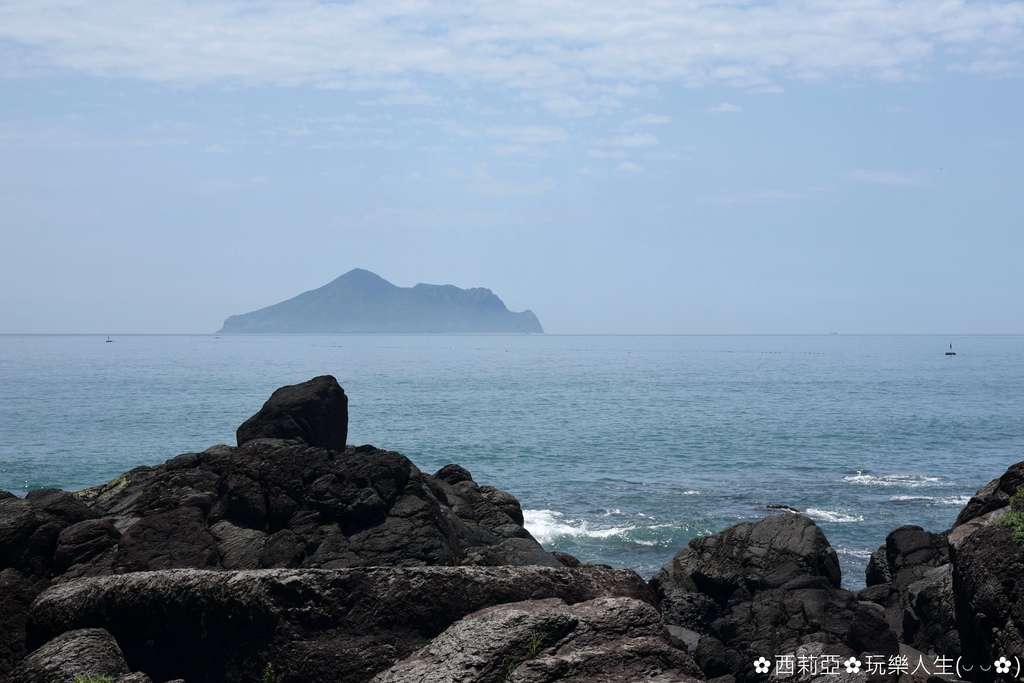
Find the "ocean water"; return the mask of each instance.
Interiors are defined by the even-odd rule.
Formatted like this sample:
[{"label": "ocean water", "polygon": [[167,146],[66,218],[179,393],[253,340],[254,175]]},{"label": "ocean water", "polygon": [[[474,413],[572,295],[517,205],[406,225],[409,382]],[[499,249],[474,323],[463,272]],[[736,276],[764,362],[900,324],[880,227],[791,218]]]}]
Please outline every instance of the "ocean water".
[{"label": "ocean water", "polygon": [[[585,560],[632,568],[648,577],[692,538],[768,514],[770,503],[797,507],[818,522],[840,555],[846,587],[862,587],[867,558],[897,526],[914,523],[935,532],[948,528],[972,493],[1024,456],[1024,336],[498,336],[117,336],[0,336],[0,487],[21,495],[34,488],[51,486],[74,490],[103,483],[138,465],[154,465],[181,453],[234,442],[234,431],[277,387],[324,374],[335,374],[350,397],[349,442],[398,450],[428,473],[454,461],[469,469],[478,483],[496,485],[520,498],[528,529],[549,549],[565,550]],[[957,356],[943,355],[951,341]]]}]

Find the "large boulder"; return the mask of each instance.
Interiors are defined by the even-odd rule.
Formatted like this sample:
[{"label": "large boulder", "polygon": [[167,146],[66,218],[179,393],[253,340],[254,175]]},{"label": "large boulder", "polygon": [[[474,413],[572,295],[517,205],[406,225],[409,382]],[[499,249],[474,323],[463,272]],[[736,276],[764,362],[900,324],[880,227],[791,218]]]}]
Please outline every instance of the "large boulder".
[{"label": "large boulder", "polygon": [[631,615],[643,615],[629,637],[658,639],[644,645],[654,658],[656,650],[670,661],[682,661],[667,644],[648,585],[632,571],[594,568],[500,567],[375,567],[358,569],[226,571],[170,570],[71,580],[50,587],[32,605],[28,632],[30,649],[68,631],[102,626],[115,636],[129,666],[159,681],[182,677],[190,683],[241,683],[259,680],[267,664],[272,664],[278,683],[364,682],[422,647],[468,614],[495,605],[553,598],[569,606],[603,597],[629,598],[618,624],[625,625]]},{"label": "large boulder", "polygon": [[95,680],[101,677],[117,678],[129,672],[122,653],[117,643],[110,633],[100,628],[87,628],[68,631],[58,635],[23,660],[5,679],[6,683],[66,683],[82,679]]},{"label": "large boulder", "polygon": [[1024,486],[1024,460],[1010,466],[1003,475],[993,480],[974,494],[958,516],[953,526],[954,529],[980,517],[1009,506],[1011,497]]},{"label": "large boulder", "polygon": [[299,384],[282,387],[275,391],[259,411],[243,423],[237,430],[236,437],[239,446],[255,439],[297,439],[311,446],[318,446],[336,451],[345,451],[348,428],[348,399],[344,391],[333,376],[324,375]]},{"label": "large boulder", "polygon": [[25,656],[25,626],[30,605],[45,586],[39,583],[34,583],[17,570],[8,568],[0,571],[0,677]]},{"label": "large boulder", "polygon": [[[1003,656],[1012,662],[1024,652],[1024,551],[1016,541],[1010,527],[993,523],[970,535],[954,550],[953,593],[955,598],[957,623],[960,636],[963,656],[966,661],[987,665]],[[979,683],[989,683],[998,679],[990,667],[986,672],[977,665],[971,673],[971,679]]]},{"label": "large boulder", "polygon": [[650,580],[667,623],[699,634],[694,656],[707,677],[730,676],[742,683],[760,678],[751,663],[760,657],[770,658],[797,651],[799,647],[814,643],[825,654],[843,658],[878,648],[896,653],[897,641],[877,607],[862,604],[853,593],[840,588],[841,574],[836,554],[819,528],[808,517],[784,512],[756,522],[741,523],[709,537],[694,539]]},{"label": "large boulder", "polygon": [[508,681],[515,683],[593,682],[597,681],[630,683],[641,680],[663,683],[697,683],[703,676],[683,650],[674,645],[657,611],[650,604],[627,597],[604,597],[572,605],[556,598],[519,602],[486,608],[465,617],[452,625],[427,645],[375,677],[372,683],[403,683],[409,681],[424,683],[482,683]]},{"label": "large boulder", "polygon": [[946,534],[938,534],[926,531],[919,526],[907,525],[894,530],[887,536],[885,545],[873,553],[866,570],[866,589],[859,593],[860,598],[882,606],[887,622],[900,641],[920,651],[956,658],[960,655],[959,635],[957,629],[952,583],[951,549]]}]

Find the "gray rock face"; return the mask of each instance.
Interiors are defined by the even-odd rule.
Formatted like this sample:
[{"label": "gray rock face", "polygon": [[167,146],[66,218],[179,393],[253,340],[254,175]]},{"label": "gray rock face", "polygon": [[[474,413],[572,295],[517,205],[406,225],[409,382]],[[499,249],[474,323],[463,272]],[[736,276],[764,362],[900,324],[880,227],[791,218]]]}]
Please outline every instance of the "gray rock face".
[{"label": "gray rock face", "polygon": [[643,681],[694,683],[703,677],[690,658],[681,650],[673,645],[657,612],[650,604],[626,597],[606,597],[570,605],[557,598],[527,601],[486,608],[465,617],[448,628],[427,645],[375,677],[372,683],[403,683],[409,681],[424,683],[480,683],[508,681],[523,683]]},{"label": "gray rock face", "polygon": [[[32,648],[66,631],[103,624],[116,638],[132,668],[146,672],[156,681],[182,677],[190,683],[240,683],[259,680],[267,663],[273,664],[279,683],[364,682],[420,648],[467,615],[493,605],[551,598],[569,606],[603,597],[630,598],[617,623],[621,624],[633,614],[644,615],[633,634],[642,639],[660,628],[649,587],[630,570],[581,569],[534,567],[376,567],[342,570],[266,570],[242,572],[171,570],[72,580],[51,587],[36,600],[30,612],[29,639]],[[675,651],[664,644],[664,656],[673,661]]]},{"label": "gray rock face", "polygon": [[260,438],[279,439],[298,439],[311,446],[318,446],[340,452],[345,451],[348,428],[348,398],[334,377],[324,375],[300,384],[282,387],[276,390],[257,413],[244,422],[238,429],[236,435],[238,445]]}]

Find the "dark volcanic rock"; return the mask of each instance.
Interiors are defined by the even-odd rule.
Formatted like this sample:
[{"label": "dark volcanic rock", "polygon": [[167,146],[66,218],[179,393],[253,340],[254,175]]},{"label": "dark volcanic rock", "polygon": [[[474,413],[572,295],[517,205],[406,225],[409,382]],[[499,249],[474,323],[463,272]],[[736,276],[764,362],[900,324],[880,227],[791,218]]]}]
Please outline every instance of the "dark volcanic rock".
[{"label": "dark volcanic rock", "polygon": [[877,609],[861,605],[854,594],[840,588],[840,571],[836,555],[821,531],[808,517],[787,513],[731,527],[716,535],[695,539],[650,580],[667,623],[701,633],[694,656],[708,678],[729,675],[742,682],[758,678],[751,664],[755,659],[791,653],[809,642],[823,646],[826,654],[848,656],[875,646],[891,650],[896,639]]},{"label": "dark volcanic rock", "polygon": [[955,528],[982,516],[1010,505],[1010,499],[1014,493],[1024,486],[1024,460],[1009,467],[1005,473],[991,482],[975,493],[958,516],[953,526]]},{"label": "dark volcanic rock", "polygon": [[[1000,525],[989,525],[968,536],[954,552],[953,593],[955,597],[957,619],[964,658],[971,662],[990,663],[1004,656],[1012,662],[1024,652],[1024,552],[1014,539],[1012,531],[1008,527]],[[992,670],[985,672],[977,666],[970,676],[975,682],[989,682],[997,679]]]},{"label": "dark volcanic rock", "polygon": [[336,451],[345,451],[348,427],[348,397],[333,376],[324,375],[300,384],[282,387],[276,390],[257,413],[244,422],[237,430],[237,444],[241,446],[251,440],[264,438],[275,439],[299,439],[311,446],[318,446]]},{"label": "dark volcanic rock", "polygon": [[0,677],[25,656],[25,627],[29,606],[46,585],[33,583],[15,569],[5,569],[0,572]]},{"label": "dark volcanic rock", "polygon": [[67,631],[58,635],[27,657],[14,669],[6,680],[9,683],[65,683],[73,681],[78,677],[96,677],[107,676],[116,678],[129,672],[122,653],[117,643],[110,633],[100,628],[89,628]]},{"label": "dark volcanic rock", "polygon": [[52,489],[34,491],[25,499],[0,494],[0,568],[4,592],[0,597],[0,677],[25,655],[25,612],[32,598],[53,580],[178,568],[215,569],[394,567],[461,564],[563,566],[555,557],[544,551],[523,526],[522,508],[514,497],[493,487],[479,486],[466,469],[450,464],[435,477],[422,473],[404,455],[367,446],[345,448],[346,396],[333,378],[323,377],[275,392],[262,411],[239,428],[240,447],[216,446],[200,453],[183,454],[155,467],[138,467],[107,484],[73,494]]},{"label": "dark volcanic rock", "polygon": [[887,536],[885,545],[873,554],[866,571],[867,587],[859,596],[881,605],[884,609],[886,621],[902,642],[926,653],[935,653],[956,658],[960,653],[959,637],[956,627],[955,607],[952,592],[952,566],[950,562],[950,548],[946,535],[928,532],[917,526],[908,525],[896,529]]},{"label": "dark volcanic rock", "polygon": [[685,652],[674,646],[656,610],[647,603],[624,597],[605,597],[569,606],[559,599],[533,600],[490,607],[467,616],[452,625],[429,644],[375,677],[372,683],[402,683],[408,681],[427,683],[481,683],[506,680],[521,683],[644,681],[694,683],[704,677]]},{"label": "dark volcanic rock", "polygon": [[484,608],[505,603],[556,598],[568,606],[602,597],[631,598],[627,612],[645,615],[633,635],[643,635],[655,629],[655,610],[632,603],[653,603],[653,595],[642,579],[630,570],[579,569],[535,567],[430,567],[408,568],[376,567],[340,570],[266,570],[246,572],[174,570],[72,580],[51,587],[35,601],[30,614],[30,647],[68,630],[103,626],[115,636],[129,665],[158,681],[181,677],[191,683],[239,683],[258,680],[267,663],[273,664],[279,683],[364,682],[421,647],[463,617]]},{"label": "dark volcanic rock", "polygon": [[58,569],[79,576],[182,567],[238,569],[281,567],[323,567],[497,564],[556,566],[560,563],[542,549],[522,525],[522,510],[514,497],[495,488],[478,486],[463,468],[456,484],[421,473],[404,455],[365,446],[339,451],[258,438],[237,448],[218,446],[202,453],[181,455],[159,466],[129,473],[124,484],[82,493],[82,498],[92,502],[92,509],[107,516],[67,527],[55,541]]}]

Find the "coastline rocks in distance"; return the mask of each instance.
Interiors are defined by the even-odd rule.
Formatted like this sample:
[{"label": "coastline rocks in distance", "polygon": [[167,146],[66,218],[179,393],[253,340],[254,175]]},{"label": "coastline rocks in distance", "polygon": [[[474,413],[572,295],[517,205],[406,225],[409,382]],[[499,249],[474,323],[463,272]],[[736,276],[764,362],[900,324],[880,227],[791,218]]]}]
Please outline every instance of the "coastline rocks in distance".
[{"label": "coastline rocks in distance", "polygon": [[261,438],[290,440],[297,439],[311,446],[317,446],[336,451],[345,451],[348,429],[348,398],[334,376],[324,375],[296,385],[285,386],[275,390],[259,411],[239,426],[236,432],[237,445],[241,446],[246,442]]},{"label": "coastline rocks in distance", "polygon": [[486,288],[461,289],[452,285],[419,284],[410,288],[396,286],[373,273],[362,269],[354,269],[320,288],[305,292],[289,300],[252,312],[227,318],[218,333],[314,333],[318,334],[349,333],[544,333],[540,323],[533,311],[513,312],[508,310],[502,300]]},{"label": "coastline rocks in distance", "polygon": [[[677,667],[689,661],[682,651],[671,651],[654,608],[652,591],[634,571],[593,568],[501,567],[463,567],[377,567],[331,570],[269,570],[230,572],[186,569],[135,573],[58,582],[33,603],[28,631],[30,646],[41,645],[65,632],[101,623],[116,639],[128,662],[157,681],[182,678],[191,683],[258,681],[268,663],[273,665],[279,683],[365,682],[421,648],[465,616],[499,604],[553,600],[552,604],[576,605],[600,598],[618,598],[625,602],[609,604],[603,616],[637,640],[654,637],[660,641],[644,645]],[[645,617],[641,624],[626,623],[634,613]],[[488,664],[497,669],[501,658]]]}]

